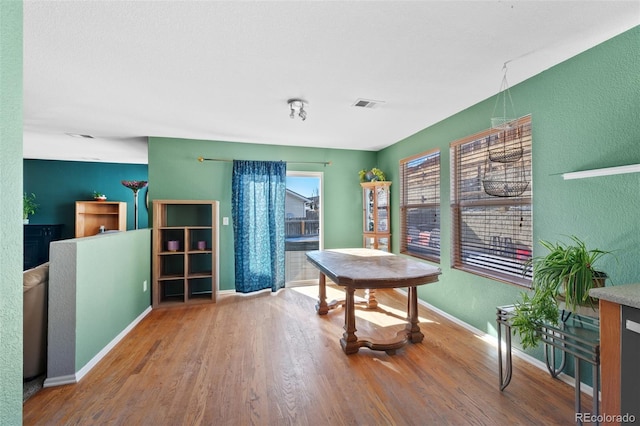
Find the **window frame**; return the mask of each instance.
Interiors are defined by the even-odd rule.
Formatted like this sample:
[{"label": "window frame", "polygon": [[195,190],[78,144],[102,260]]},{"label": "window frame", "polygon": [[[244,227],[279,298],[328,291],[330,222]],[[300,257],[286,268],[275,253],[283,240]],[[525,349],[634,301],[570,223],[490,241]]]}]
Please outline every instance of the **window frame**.
[{"label": "window frame", "polygon": [[[440,232],[438,234],[436,240],[432,230],[426,233],[428,240],[425,247],[420,246],[424,243],[413,244],[414,248],[409,245],[416,236],[409,233],[408,212],[411,209],[433,209],[437,211],[437,215],[438,231],[440,231],[441,203],[441,174],[442,170],[441,163],[441,152],[440,148],[435,148],[400,160],[399,165],[400,187],[400,200],[399,204],[400,218],[400,253],[414,257],[438,263],[440,263],[442,254],[440,240]],[[409,187],[406,181],[406,169],[408,164],[421,160],[427,162],[434,157],[437,159],[437,172],[428,173],[430,181],[425,185],[432,188],[436,195],[428,198],[425,202],[411,204],[409,201],[409,192],[416,189],[413,186]],[[436,181],[432,182],[435,177]]]},{"label": "window frame", "polygon": [[[516,126],[521,126],[528,131],[528,141],[523,144],[524,151],[522,161],[524,175],[528,180],[529,186],[522,195],[514,197],[500,197],[484,195],[476,199],[464,198],[461,188],[465,185],[459,165],[463,160],[463,147],[469,147],[475,143],[484,144],[484,149],[488,152],[488,142],[481,142],[500,131],[495,129],[488,129],[450,143],[450,189],[451,233],[451,268],[456,269],[502,282],[527,288],[531,288],[531,267],[525,271],[524,266],[531,257],[533,246],[533,202],[532,155],[533,141],[531,115],[527,115],[516,120]],[[500,222],[504,217],[497,215],[489,218],[491,209],[500,207],[508,212],[513,211],[520,212],[520,221],[525,216],[525,231],[528,238],[522,243],[522,238],[505,256],[504,252],[496,254],[481,252],[493,246],[487,241],[483,241],[478,249],[481,253],[470,256],[462,256],[465,250],[471,251],[472,246],[468,239],[463,243],[462,218],[463,210],[477,209],[484,211],[484,227],[496,229],[500,227]],[[479,176],[484,176],[488,169],[486,161]],[[514,273],[523,264],[522,273]],[[474,154],[468,154],[473,151],[469,149],[467,158],[472,158]],[[515,240],[515,232],[512,233],[510,242]],[[504,262],[505,266],[501,272],[500,264]],[[507,216],[515,216],[517,213],[507,213]],[[490,235],[481,234],[486,237]]]}]

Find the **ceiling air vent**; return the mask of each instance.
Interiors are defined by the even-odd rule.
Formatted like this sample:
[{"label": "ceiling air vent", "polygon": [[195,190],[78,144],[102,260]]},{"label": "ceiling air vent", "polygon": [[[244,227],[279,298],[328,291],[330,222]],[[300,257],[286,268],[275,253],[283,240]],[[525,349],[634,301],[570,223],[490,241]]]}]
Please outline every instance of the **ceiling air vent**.
[{"label": "ceiling air vent", "polygon": [[377,108],[386,102],[382,101],[378,101],[374,100],[362,99],[361,98],[356,100],[352,106],[356,107],[373,109],[371,108]]}]

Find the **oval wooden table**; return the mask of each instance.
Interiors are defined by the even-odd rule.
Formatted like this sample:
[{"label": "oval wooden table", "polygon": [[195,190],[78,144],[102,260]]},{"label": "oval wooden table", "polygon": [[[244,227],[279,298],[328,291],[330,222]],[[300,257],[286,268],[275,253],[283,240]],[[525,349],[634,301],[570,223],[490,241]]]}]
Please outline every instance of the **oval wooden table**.
[{"label": "oval wooden table", "polygon": [[[438,281],[441,269],[425,263],[378,250],[359,248],[346,248],[306,252],[307,260],[320,270],[319,289],[319,300],[316,308],[318,315],[326,315],[329,310],[337,305],[329,306],[326,301],[326,276],[338,285],[345,287],[345,331],[340,341],[341,347],[346,354],[357,353],[360,347],[366,347],[373,350],[381,350],[391,354],[409,342],[416,343],[421,342],[424,337],[418,325],[417,286]],[[355,316],[355,289],[373,290],[381,288],[401,288],[408,287],[407,326],[398,333],[398,340],[390,342],[377,342],[370,340],[359,340],[356,335]]]}]

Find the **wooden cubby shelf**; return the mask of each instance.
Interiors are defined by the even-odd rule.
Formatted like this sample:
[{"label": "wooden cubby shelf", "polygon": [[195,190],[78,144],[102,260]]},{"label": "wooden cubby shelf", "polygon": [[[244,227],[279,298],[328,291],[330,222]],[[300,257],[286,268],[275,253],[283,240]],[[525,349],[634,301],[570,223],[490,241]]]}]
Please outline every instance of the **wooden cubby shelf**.
[{"label": "wooden cubby shelf", "polygon": [[153,308],[215,302],[218,285],[218,201],[184,200],[153,200],[153,271],[152,304]]},{"label": "wooden cubby shelf", "polygon": [[100,231],[100,227],[103,226],[105,231],[127,231],[127,202],[87,201],[76,201],[75,212],[75,238],[97,235]]}]

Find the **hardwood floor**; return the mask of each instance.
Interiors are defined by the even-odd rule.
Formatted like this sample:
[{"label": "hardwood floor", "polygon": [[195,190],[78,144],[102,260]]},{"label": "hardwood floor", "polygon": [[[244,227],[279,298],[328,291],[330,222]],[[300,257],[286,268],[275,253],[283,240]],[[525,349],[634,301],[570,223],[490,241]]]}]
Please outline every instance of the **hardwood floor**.
[{"label": "hardwood floor", "polygon": [[[420,307],[421,329],[426,336],[421,344],[410,344],[393,355],[362,349],[358,354],[347,356],[342,352],[339,342],[344,321],[342,308],[323,316],[315,315],[317,286],[286,289],[274,295],[266,293],[251,296],[221,295],[217,304],[153,311],[78,384],[44,389],[24,403],[24,424],[81,425],[107,424],[126,425],[337,425],[514,424],[574,424],[573,388],[515,357],[513,382],[503,393],[498,390],[496,347],[432,311]],[[389,313],[357,309],[358,336],[392,337],[402,326],[407,298],[393,290],[377,291],[377,300]],[[329,288],[329,296],[343,294],[337,289]],[[583,403],[589,408],[592,402],[586,396]]]}]

